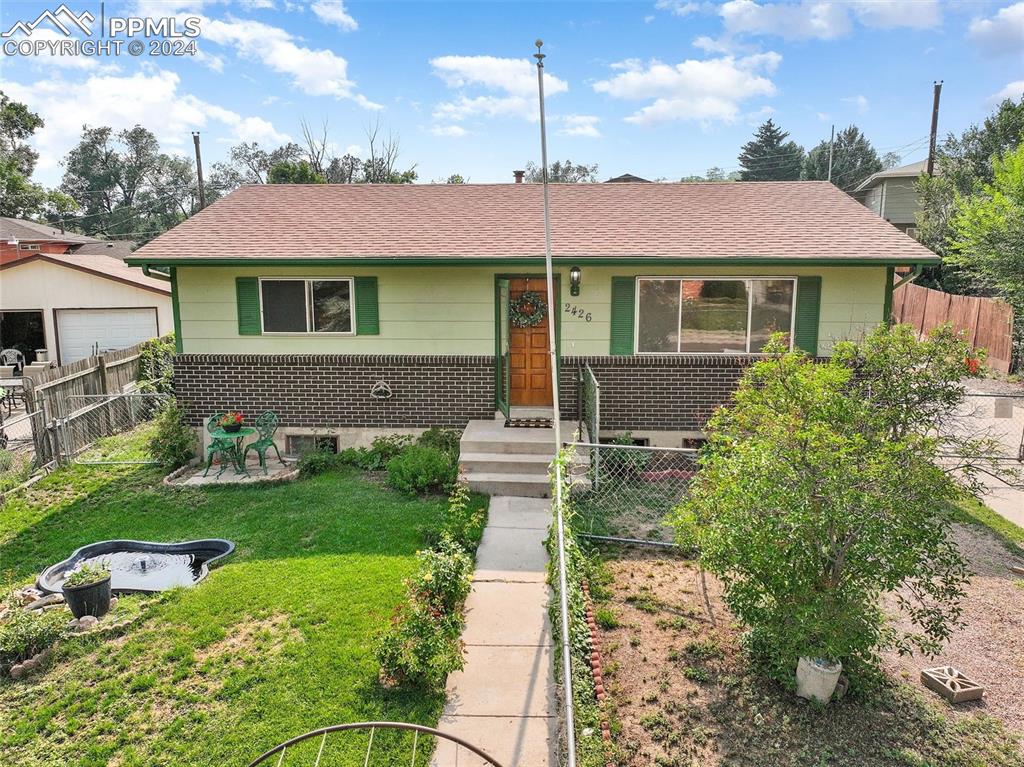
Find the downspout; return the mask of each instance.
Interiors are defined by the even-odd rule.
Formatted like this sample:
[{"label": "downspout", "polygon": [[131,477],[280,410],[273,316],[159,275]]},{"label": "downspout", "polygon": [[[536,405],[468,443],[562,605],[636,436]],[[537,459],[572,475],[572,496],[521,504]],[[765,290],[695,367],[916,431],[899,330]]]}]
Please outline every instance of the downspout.
[{"label": "downspout", "polygon": [[903,285],[913,281],[921,275],[925,267],[925,264],[916,264],[911,272],[906,275],[893,285],[893,291]]}]

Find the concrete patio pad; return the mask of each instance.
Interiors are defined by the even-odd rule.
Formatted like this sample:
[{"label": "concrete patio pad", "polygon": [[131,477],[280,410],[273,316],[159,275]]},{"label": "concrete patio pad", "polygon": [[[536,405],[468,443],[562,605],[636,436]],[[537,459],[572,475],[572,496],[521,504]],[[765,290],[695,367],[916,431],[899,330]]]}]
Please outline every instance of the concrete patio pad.
[{"label": "concrete patio pad", "polygon": [[444,713],[452,715],[545,717],[555,710],[554,689],[548,682],[552,667],[552,650],[551,646],[490,646],[468,645],[465,652],[466,669],[450,674],[446,690],[449,699]]},{"label": "concrete patio pad", "polygon": [[547,608],[551,593],[544,582],[533,582],[510,584],[506,582],[480,581],[474,583],[466,604],[467,626],[462,638],[467,645],[515,645],[527,647],[551,644],[551,635]]},{"label": "concrete patio pad", "polygon": [[543,544],[547,530],[536,528],[495,527],[489,521],[482,538],[477,554],[477,569],[474,575],[474,580],[485,580],[535,582],[544,582],[548,555]]}]

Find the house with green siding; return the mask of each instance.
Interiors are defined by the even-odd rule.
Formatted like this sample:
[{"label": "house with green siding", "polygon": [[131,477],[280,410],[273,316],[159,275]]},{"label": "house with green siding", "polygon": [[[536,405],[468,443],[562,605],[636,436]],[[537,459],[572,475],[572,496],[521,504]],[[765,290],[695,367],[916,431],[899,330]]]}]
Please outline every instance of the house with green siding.
[{"label": "house with green siding", "polygon": [[[700,435],[709,413],[728,398],[738,378],[774,332],[785,332],[793,346],[826,357],[838,340],[860,336],[888,318],[895,267],[933,264],[938,257],[826,182],[642,184],[638,183],[550,185],[554,295],[545,288],[542,189],[539,185],[270,185],[242,187],[136,251],[128,262],[170,275],[177,337],[176,390],[194,426],[219,409],[273,410],[280,415],[282,448],[294,450],[314,439],[342,446],[364,442],[377,433],[439,426],[463,428],[473,420],[541,418],[552,406],[552,377],[557,377],[561,410],[571,418],[577,413],[579,370],[589,367],[600,386],[602,437],[627,431],[651,444],[670,446]],[[547,323],[554,321],[558,362],[552,370]]]},{"label": "house with green siding", "polygon": [[852,195],[873,212],[902,231],[913,236],[917,234],[917,214],[922,209],[916,185],[918,177],[926,171],[927,162],[923,160],[911,164],[875,173],[866,179],[853,190]]}]

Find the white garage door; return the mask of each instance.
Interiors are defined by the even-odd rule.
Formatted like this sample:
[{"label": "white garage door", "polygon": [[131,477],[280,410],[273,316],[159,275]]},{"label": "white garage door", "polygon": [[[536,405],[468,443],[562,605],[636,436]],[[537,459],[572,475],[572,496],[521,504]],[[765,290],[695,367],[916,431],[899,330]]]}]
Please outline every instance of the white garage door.
[{"label": "white garage door", "polygon": [[157,335],[156,309],[150,308],[137,309],[57,309],[57,326],[61,363],[66,364],[89,356],[94,353],[125,348]]}]

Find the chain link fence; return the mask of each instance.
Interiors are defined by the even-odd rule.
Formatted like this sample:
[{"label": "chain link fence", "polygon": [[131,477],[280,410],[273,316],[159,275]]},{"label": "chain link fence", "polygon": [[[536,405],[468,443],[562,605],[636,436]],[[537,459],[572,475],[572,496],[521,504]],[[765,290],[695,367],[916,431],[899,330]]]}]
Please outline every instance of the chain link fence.
[{"label": "chain link fence", "polygon": [[578,456],[590,458],[570,465],[570,476],[573,482],[574,506],[580,517],[575,524],[579,532],[648,540],[670,540],[672,531],[662,522],[668,513],[680,501],[697,470],[697,451],[693,449],[590,443],[573,444]]},{"label": "chain link fence", "polygon": [[[1024,487],[1024,395],[994,393],[970,392],[947,420],[947,428],[951,434],[961,439],[984,440],[990,443],[995,452],[995,463],[1000,470],[992,472],[992,478],[1012,487]],[[957,455],[948,457],[969,458],[974,456]]]},{"label": "chain link fence", "polygon": [[51,436],[47,431],[44,415],[40,409],[34,412],[10,414],[4,418],[4,413],[0,410],[0,495],[28,480],[37,469],[52,461],[53,451]]},{"label": "chain link fence", "polygon": [[[153,464],[157,462],[150,453],[148,445],[148,431],[145,427],[169,399],[167,394],[134,392],[104,395],[68,395],[64,401],[65,413],[57,419],[61,453],[67,459],[82,464],[104,465],[117,464]],[[118,434],[117,440],[110,438]]]}]

